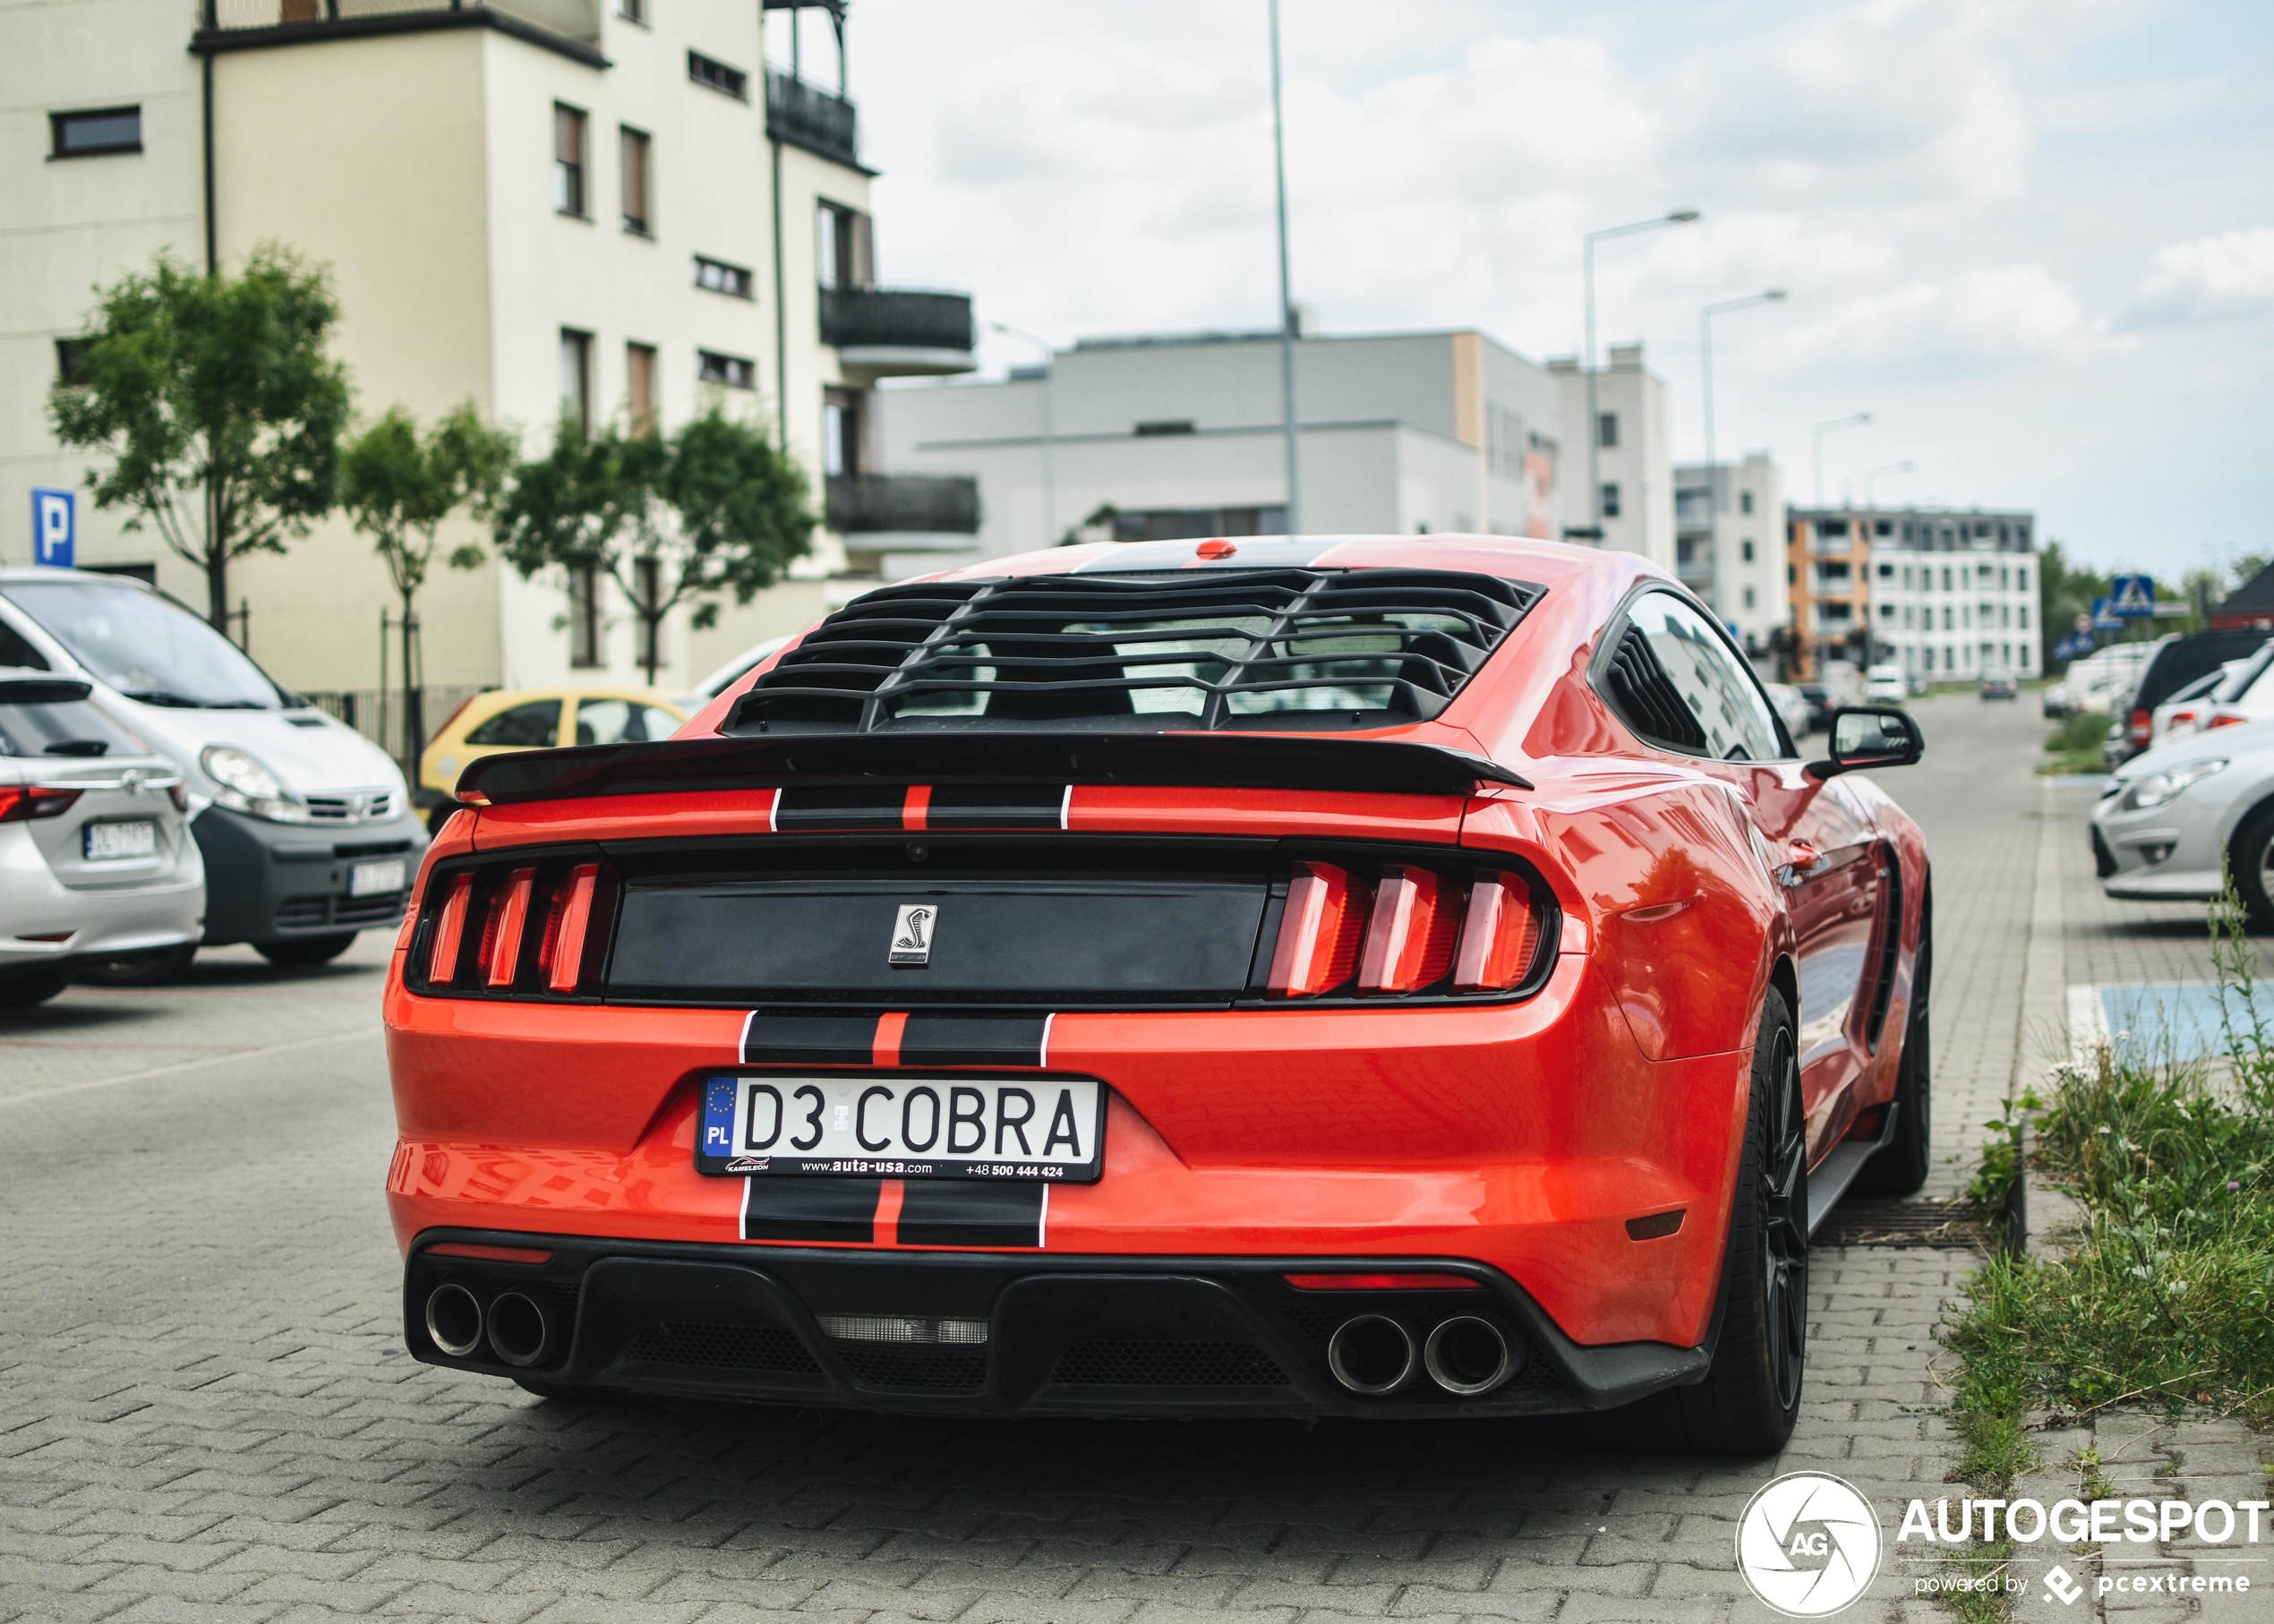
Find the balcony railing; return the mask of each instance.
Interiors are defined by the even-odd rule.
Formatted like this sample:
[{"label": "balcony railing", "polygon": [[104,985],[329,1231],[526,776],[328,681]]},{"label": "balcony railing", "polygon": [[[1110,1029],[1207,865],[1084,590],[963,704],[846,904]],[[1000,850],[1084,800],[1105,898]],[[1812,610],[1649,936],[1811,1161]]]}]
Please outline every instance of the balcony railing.
[{"label": "balcony railing", "polygon": [[826,480],[826,517],[829,527],[845,534],[885,532],[976,534],[980,525],[977,479],[967,475],[865,474],[831,476]]},{"label": "balcony railing", "polygon": [[822,342],[841,348],[918,349],[969,352],[973,347],[974,333],[970,298],[962,294],[869,289],[823,289],[820,303],[820,328]]},{"label": "balcony railing", "polygon": [[851,102],[819,89],[787,73],[769,69],[765,77],[768,135],[852,166],[858,165],[856,109]]},{"label": "balcony railing", "polygon": [[406,18],[432,13],[485,13],[528,24],[560,38],[590,43],[600,38],[600,20],[596,0],[198,0],[198,18],[205,29],[222,33],[329,24],[355,26],[381,19]]}]

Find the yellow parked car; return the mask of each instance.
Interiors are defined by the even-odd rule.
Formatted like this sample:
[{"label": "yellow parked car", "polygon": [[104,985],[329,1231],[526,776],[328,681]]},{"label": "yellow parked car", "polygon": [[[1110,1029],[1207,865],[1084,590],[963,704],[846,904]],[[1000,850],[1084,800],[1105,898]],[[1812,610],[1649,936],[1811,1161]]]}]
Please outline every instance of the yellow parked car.
[{"label": "yellow parked car", "polygon": [[645,687],[564,687],[494,690],[479,694],[461,705],[440,727],[423,753],[415,799],[434,830],[458,807],[453,792],[461,773],[472,761],[502,752],[562,746],[660,740],[671,737],[692,713],[679,702]]}]

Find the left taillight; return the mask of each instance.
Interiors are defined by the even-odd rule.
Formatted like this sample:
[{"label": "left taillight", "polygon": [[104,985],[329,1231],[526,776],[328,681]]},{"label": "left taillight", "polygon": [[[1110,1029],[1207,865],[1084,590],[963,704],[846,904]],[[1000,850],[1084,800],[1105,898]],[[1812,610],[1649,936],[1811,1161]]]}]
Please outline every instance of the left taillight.
[{"label": "left taillight", "polygon": [[583,992],[586,962],[607,888],[601,864],[553,859],[473,864],[436,876],[414,939],[412,960],[423,973],[413,979],[427,989],[511,996],[574,996]]},{"label": "left taillight", "polygon": [[34,820],[57,816],[67,811],[81,797],[82,791],[33,785],[0,787],[0,823]]},{"label": "left taillight", "polygon": [[1548,893],[1517,872],[1425,861],[1391,861],[1373,868],[1307,861],[1295,863],[1288,881],[1266,989],[1275,1000],[1341,996],[1356,999],[1418,995],[1460,996],[1509,993],[1530,982],[1543,962]]}]

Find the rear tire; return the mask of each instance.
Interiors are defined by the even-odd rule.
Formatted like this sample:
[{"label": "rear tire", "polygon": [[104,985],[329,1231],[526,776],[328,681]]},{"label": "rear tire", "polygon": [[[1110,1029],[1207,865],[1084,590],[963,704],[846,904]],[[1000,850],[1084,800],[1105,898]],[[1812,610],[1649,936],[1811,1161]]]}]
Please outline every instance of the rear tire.
[{"label": "rear tire", "polygon": [[2229,855],[2234,883],[2244,908],[2251,928],[2260,931],[2274,930],[2274,876],[2269,867],[2274,865],[2274,802],[2254,810],[2239,827]]},{"label": "rear tire", "polygon": [[352,931],[321,936],[256,942],[252,944],[262,956],[278,966],[299,968],[321,966],[340,956],[354,944],[356,933]]},{"label": "rear tire", "polygon": [[1930,1168],[1931,1109],[1932,1101],[1929,996],[1931,976],[1931,909],[1922,918],[1921,935],[1894,1100],[1896,1115],[1894,1138],[1859,1170],[1854,1188],[1860,1192],[1893,1196],[1912,1195],[1923,1186]]},{"label": "rear tire", "polygon": [[71,983],[73,973],[68,970],[43,971],[9,977],[0,980],[0,1009],[30,1008],[55,997]]},{"label": "rear tire", "polygon": [[1789,1440],[1797,1419],[1805,1372],[1808,1284],[1807,1143],[1792,1017],[1783,994],[1773,987],[1767,994],[1757,1039],[1744,1142],[1732,1209],[1722,1329],[1707,1376],[1697,1385],[1668,1389],[1637,1406],[1637,1418],[1655,1437],[1692,1451],[1757,1457],[1775,1453]]},{"label": "rear tire", "polygon": [[83,983],[115,987],[149,987],[172,984],[184,979],[194,960],[200,944],[192,942],[157,953],[97,964],[79,972],[77,979]]}]

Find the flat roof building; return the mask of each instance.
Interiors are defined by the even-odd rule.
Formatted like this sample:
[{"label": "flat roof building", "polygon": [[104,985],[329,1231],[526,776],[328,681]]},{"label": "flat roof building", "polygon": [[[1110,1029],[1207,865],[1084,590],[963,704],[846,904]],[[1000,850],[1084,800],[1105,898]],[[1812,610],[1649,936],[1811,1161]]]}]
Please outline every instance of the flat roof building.
[{"label": "flat roof building", "polygon": [[1890,662],[1933,680],[1963,680],[1995,672],[2025,679],[2039,671],[2039,569],[2034,515],[2027,510],[1863,508],[1791,509],[1788,553],[1802,656],[1809,673],[1825,658],[1844,659],[1860,666]]}]

